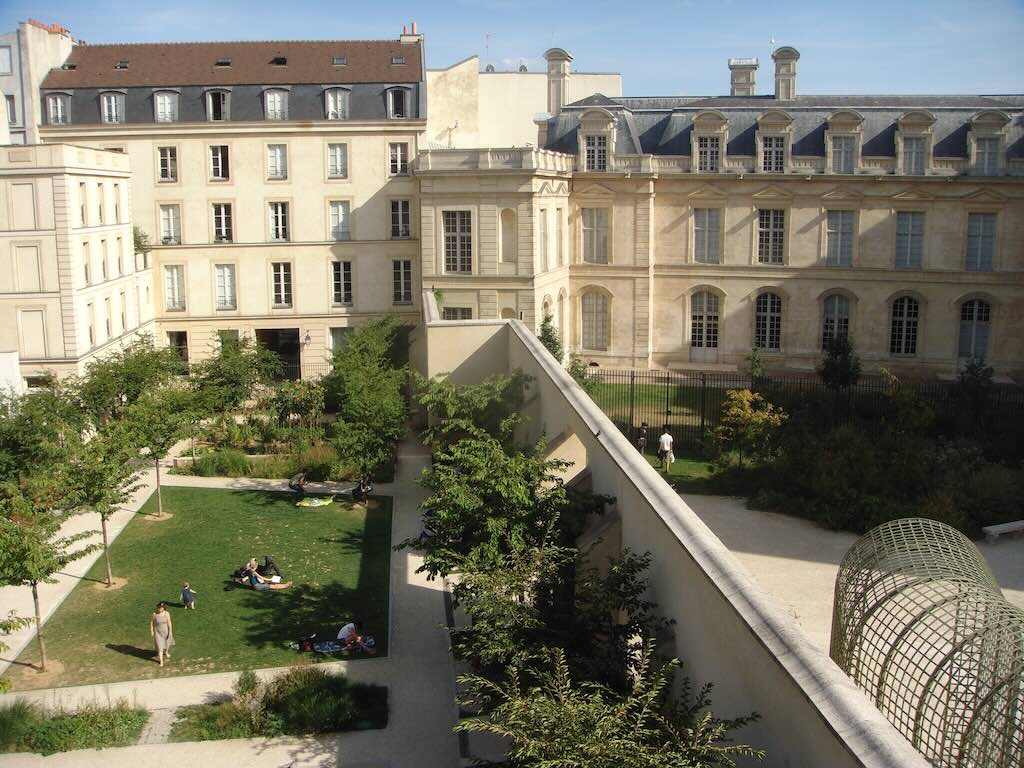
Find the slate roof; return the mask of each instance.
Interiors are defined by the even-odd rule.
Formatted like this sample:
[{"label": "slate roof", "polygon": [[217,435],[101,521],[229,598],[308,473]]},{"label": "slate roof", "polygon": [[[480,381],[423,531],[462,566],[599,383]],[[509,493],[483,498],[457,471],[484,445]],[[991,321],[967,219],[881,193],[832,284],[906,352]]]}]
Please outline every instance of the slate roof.
[{"label": "slate roof", "polygon": [[[41,85],[45,89],[152,87],[303,84],[421,82],[424,78],[422,43],[402,43],[398,40],[380,41],[325,40],[316,41],[221,42],[81,45],[74,46],[63,68],[51,70]],[[276,57],[285,57],[287,66],[278,66],[271,63]],[[335,67],[333,59],[344,55],[347,64]],[[214,66],[218,59],[230,59],[231,66]],[[405,64],[392,64],[392,56],[404,57]],[[119,61],[128,61],[127,69],[114,68]]]},{"label": "slate roof", "polygon": [[971,118],[980,111],[991,109],[1002,110],[1011,116],[1007,130],[1008,158],[1024,158],[1024,95],[958,95],[942,96],[818,95],[802,96],[789,101],[777,101],[773,96],[735,97],[610,97],[596,94],[566,106],[561,113],[549,120],[547,149],[575,154],[577,150],[576,134],[580,115],[589,107],[600,107],[612,113],[616,124],[616,152],[622,154],[690,155],[694,115],[705,109],[720,110],[728,119],[727,154],[754,156],[758,116],[771,109],[782,110],[792,117],[793,154],[800,156],[824,156],[827,117],[837,109],[852,109],[863,116],[862,156],[895,157],[896,120],[906,112],[915,109],[928,109],[935,117],[933,151],[935,157],[966,157],[968,132]]}]

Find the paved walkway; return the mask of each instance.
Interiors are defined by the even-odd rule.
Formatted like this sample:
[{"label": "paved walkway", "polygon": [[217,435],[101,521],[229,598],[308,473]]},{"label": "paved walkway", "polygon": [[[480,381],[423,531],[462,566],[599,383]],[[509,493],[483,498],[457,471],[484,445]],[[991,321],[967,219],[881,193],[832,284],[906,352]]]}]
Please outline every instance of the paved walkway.
[{"label": "paved walkway", "polygon": [[[167,711],[174,707],[213,700],[230,692],[236,673],[189,676],[27,692],[16,695],[51,704],[70,706],[87,701],[106,701],[121,697],[161,711],[138,747],[79,751],[42,758],[36,755],[4,755],[4,766],[99,766],[118,768],[194,765],[203,766],[342,766],[346,768],[452,768],[459,765],[458,742],[452,731],[456,718],[452,665],[444,623],[443,586],[415,573],[423,558],[404,550],[391,554],[391,621],[388,658],[335,662],[327,667],[343,671],[354,681],[376,683],[389,686],[389,726],[385,729],[314,738],[254,739],[173,744],[144,743],[166,726]],[[429,462],[428,453],[417,441],[409,439],[400,445],[396,483],[378,485],[375,492],[394,496],[392,540],[396,542],[419,532],[421,521],[417,507],[425,493],[415,482]],[[167,485],[276,490],[286,489],[286,481],[202,478],[168,475],[162,478]],[[339,490],[309,485],[312,492]]]}]

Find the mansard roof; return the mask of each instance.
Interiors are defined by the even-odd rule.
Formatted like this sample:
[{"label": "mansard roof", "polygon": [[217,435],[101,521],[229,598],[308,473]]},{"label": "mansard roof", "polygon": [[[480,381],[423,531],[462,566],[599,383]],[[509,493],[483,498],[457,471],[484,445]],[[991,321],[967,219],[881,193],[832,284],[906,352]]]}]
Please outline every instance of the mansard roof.
[{"label": "mansard roof", "polygon": [[829,116],[839,109],[854,110],[862,116],[863,156],[895,157],[897,122],[907,112],[927,110],[937,118],[932,128],[934,155],[938,157],[966,157],[968,133],[972,117],[985,110],[1001,110],[1011,117],[1007,129],[1007,150],[1009,158],[1024,158],[1024,95],[882,96],[878,95],[802,96],[782,104],[771,96],[735,97],[608,97],[598,94],[566,106],[549,123],[547,149],[575,154],[579,114],[586,108],[599,105],[616,116],[616,153],[628,154],[690,155],[693,120],[701,112],[715,110],[725,115],[728,123],[726,152],[736,155],[754,156],[758,117],[769,110],[783,108],[792,118],[793,155],[824,155]]},{"label": "mansard roof", "polygon": [[[319,41],[276,41],[76,45],[63,67],[51,70],[41,86],[45,89],[101,88],[302,84],[419,82],[425,80],[421,42],[403,43],[398,40],[323,40]],[[333,64],[339,56],[345,64]],[[397,56],[403,63],[392,63]],[[217,61],[231,63],[218,66]]]}]

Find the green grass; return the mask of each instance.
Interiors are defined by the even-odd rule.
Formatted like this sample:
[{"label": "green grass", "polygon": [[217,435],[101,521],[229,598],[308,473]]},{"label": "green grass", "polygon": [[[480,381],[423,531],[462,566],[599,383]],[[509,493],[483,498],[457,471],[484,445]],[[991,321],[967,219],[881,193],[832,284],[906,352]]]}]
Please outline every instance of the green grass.
[{"label": "green grass", "polygon": [[38,752],[44,754],[74,750],[126,746],[136,743],[149,716],[145,709],[128,707],[126,703],[121,702],[111,707],[86,707],[74,713],[48,712],[36,705],[20,700],[0,707],[0,752]]},{"label": "green grass", "polygon": [[[705,387],[694,386],[651,384],[637,384],[632,387],[634,400],[632,411],[635,426],[646,420],[654,429],[666,422],[666,408],[671,412],[667,419],[669,423],[699,425],[702,405],[709,428],[716,424],[726,392],[725,388]],[[631,412],[630,401],[631,386],[627,383],[601,383],[597,384],[591,396],[594,401],[614,421],[627,423]]]},{"label": "green grass", "polygon": [[[164,487],[164,509],[174,517],[154,522],[144,515],[156,511],[153,497],[110,547],[114,575],[127,580],[121,589],[108,590],[100,584],[105,572],[101,557],[45,626],[49,658],[63,664],[63,672],[40,674],[25,665],[39,658],[35,642],[23,652],[8,674],[16,690],[291,665],[303,658],[286,644],[299,636],[316,631],[333,637],[344,620],[358,616],[377,640],[378,657],[387,654],[388,588],[391,536],[391,498],[377,497],[368,510],[340,502],[321,508],[296,508],[289,493]],[[249,557],[271,554],[295,586],[288,590],[258,593],[246,588],[224,591],[230,573]],[[161,669],[155,662],[148,621],[157,601],[168,602],[176,641],[169,664]],[[186,611],[178,604],[181,582],[189,581],[197,592],[197,610]]]},{"label": "green grass", "polygon": [[658,470],[670,485],[679,493],[710,494],[718,494],[724,492],[713,473],[711,462],[696,453],[687,455],[675,453],[675,459],[667,476],[661,471],[661,460],[654,454],[644,454],[647,461]]}]

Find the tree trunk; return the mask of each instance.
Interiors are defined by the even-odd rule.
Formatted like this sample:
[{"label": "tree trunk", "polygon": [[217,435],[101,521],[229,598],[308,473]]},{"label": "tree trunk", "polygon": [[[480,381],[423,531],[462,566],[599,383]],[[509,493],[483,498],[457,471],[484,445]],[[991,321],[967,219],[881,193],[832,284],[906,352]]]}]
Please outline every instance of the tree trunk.
[{"label": "tree trunk", "polygon": [[40,671],[46,671],[46,652],[38,591],[38,582],[32,582],[31,585],[34,605],[36,628],[37,626],[37,636],[40,652]]},{"label": "tree trunk", "polygon": [[159,458],[155,458],[156,482],[156,488],[158,512],[157,511],[158,516],[162,516],[163,512],[162,507],[162,502],[160,478],[160,462]]},{"label": "tree trunk", "polygon": [[107,575],[107,586],[108,588],[112,586],[112,571],[109,553],[109,548],[107,524],[107,517],[101,514],[101,526],[103,546]]}]

